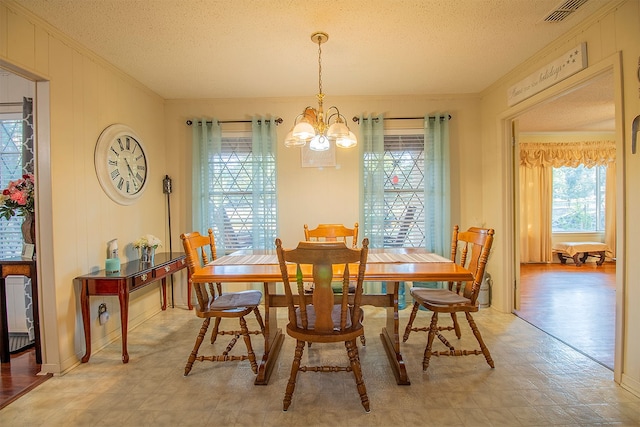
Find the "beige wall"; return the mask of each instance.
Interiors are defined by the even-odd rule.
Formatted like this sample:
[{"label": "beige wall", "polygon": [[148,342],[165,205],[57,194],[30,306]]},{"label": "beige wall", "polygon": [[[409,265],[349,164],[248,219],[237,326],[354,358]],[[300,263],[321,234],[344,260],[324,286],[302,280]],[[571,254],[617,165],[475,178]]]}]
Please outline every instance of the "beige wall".
[{"label": "beige wall", "polygon": [[[638,181],[640,173],[640,158],[630,153],[631,121],[640,111],[638,92],[637,68],[640,55],[640,1],[631,0],[606,2],[602,11],[509,73],[482,94],[482,130],[483,164],[494,163],[500,167],[483,169],[484,216],[493,224],[499,224],[505,233],[496,233],[496,249],[491,256],[503,261],[503,267],[493,274],[494,284],[498,284],[493,294],[498,309],[510,309],[514,294],[511,284],[515,279],[514,255],[517,250],[513,242],[518,241],[512,232],[514,223],[512,190],[513,186],[512,163],[508,125],[509,119],[538,102],[580,83],[599,72],[614,69],[616,83],[616,97],[618,102],[616,140],[618,148],[618,190],[617,291],[616,360],[615,379],[636,394],[640,394],[640,344],[637,339],[640,311],[635,303],[640,297],[640,282],[632,279],[640,274],[640,265],[633,259],[640,249],[637,239],[624,238],[639,235],[640,225],[630,219],[638,216],[640,209],[640,194],[630,184]],[[513,107],[507,105],[507,89],[582,42],[587,42],[588,65],[587,69]]]},{"label": "beige wall", "polygon": [[[179,242],[179,233],[192,230],[190,209],[191,147],[192,129],[184,123],[188,119],[198,117],[209,119],[215,117],[220,120],[243,120],[251,118],[247,114],[259,114],[283,117],[284,123],[278,126],[277,165],[278,195],[278,235],[286,244],[293,245],[303,238],[303,226],[305,222],[313,227],[319,223],[336,223],[352,224],[358,220],[360,202],[359,198],[361,145],[349,150],[337,149],[335,168],[302,168],[300,148],[285,148],[281,142],[304,107],[315,102],[314,93],[305,98],[167,101],[165,110],[168,157],[173,160],[167,166],[167,172],[173,179],[175,191],[171,202],[176,207],[172,214],[175,219],[174,240]],[[326,105],[336,105],[348,119],[350,128],[358,135],[358,125],[352,122],[351,118],[362,113],[383,113],[391,117],[412,117],[439,112],[451,113],[450,132],[453,177],[452,181],[453,219],[464,227],[485,224],[480,207],[482,200],[477,166],[473,162],[482,154],[476,138],[479,121],[478,99],[474,97],[414,97],[346,98],[326,96]],[[416,126],[421,133],[422,121],[386,122],[391,126]],[[243,126],[228,124],[226,129],[236,129]]]},{"label": "beige wall", "polygon": [[[41,316],[44,335],[44,371],[60,372],[74,365],[84,353],[84,341],[79,303],[79,289],[73,278],[104,266],[107,241],[118,237],[123,261],[137,257],[133,249],[124,247],[143,233],[152,233],[165,240],[166,215],[165,200],[161,185],[166,159],[163,100],[108,64],[104,63],[36,19],[10,9],[0,3],[0,64],[29,78],[51,82],[39,86],[36,97],[41,109],[50,110],[50,124],[42,114],[38,117],[37,162],[38,211],[38,256],[41,297]],[[125,123],[134,128],[143,140],[151,161],[149,186],[139,202],[131,206],[120,206],[110,200],[100,188],[94,169],[94,147],[100,132],[107,126],[115,122]],[[116,297],[92,298],[91,304],[93,344],[94,350],[119,336],[119,311]],[[159,310],[159,292],[154,288],[132,295],[130,326],[140,322]],[[107,302],[113,320],[101,327],[97,321],[97,306],[102,301]]]}]

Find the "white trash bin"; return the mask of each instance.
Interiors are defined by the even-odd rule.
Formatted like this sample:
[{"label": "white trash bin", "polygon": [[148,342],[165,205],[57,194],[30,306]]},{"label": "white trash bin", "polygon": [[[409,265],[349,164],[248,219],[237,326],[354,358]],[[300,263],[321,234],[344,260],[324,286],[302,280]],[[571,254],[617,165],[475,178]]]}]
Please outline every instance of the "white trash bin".
[{"label": "white trash bin", "polygon": [[489,273],[485,273],[483,281],[482,281],[478,297],[478,303],[480,308],[486,308],[490,306],[492,281],[491,277]]}]

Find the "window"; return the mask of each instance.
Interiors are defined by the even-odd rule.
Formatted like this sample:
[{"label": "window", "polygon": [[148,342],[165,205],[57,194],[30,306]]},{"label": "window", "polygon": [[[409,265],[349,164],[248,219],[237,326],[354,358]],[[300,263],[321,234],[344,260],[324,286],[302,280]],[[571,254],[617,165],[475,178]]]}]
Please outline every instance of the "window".
[{"label": "window", "polygon": [[[22,131],[23,121],[20,114],[2,114],[0,117],[0,188],[6,188],[10,181],[18,179],[23,175],[22,162]],[[14,217],[9,220],[0,219],[0,254],[5,257],[21,256],[23,241],[21,231],[22,217]]]},{"label": "window", "polygon": [[[223,132],[222,136],[220,152],[211,154],[209,161],[210,172],[209,197],[214,209],[209,210],[211,216],[208,223],[213,225],[215,236],[224,236],[224,250],[228,253],[239,249],[267,247],[274,241],[270,237],[276,235],[276,209],[276,171],[275,156],[271,153],[260,155],[253,152],[251,134],[242,133]],[[216,207],[223,220],[215,220]]]},{"label": "window", "polygon": [[[384,140],[383,166],[384,172],[384,243],[384,247],[425,247],[424,218],[424,135],[395,130],[385,135]],[[372,153],[365,153],[364,167],[374,167],[376,156]],[[365,206],[365,219],[367,214]]]},{"label": "window", "polygon": [[605,230],[605,200],[606,166],[598,166],[590,168],[581,165],[577,167],[565,167],[553,168],[553,193],[552,216],[552,232],[600,232]]}]

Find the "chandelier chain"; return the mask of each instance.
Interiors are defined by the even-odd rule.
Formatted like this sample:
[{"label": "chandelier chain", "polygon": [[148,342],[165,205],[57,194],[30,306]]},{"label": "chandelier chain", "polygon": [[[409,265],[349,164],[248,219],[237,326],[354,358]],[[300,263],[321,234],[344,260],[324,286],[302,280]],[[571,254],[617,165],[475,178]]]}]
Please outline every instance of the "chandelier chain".
[{"label": "chandelier chain", "polygon": [[322,66],[321,55],[322,51],[321,48],[322,40],[321,36],[318,36],[318,62],[319,90],[319,94],[322,94]]}]

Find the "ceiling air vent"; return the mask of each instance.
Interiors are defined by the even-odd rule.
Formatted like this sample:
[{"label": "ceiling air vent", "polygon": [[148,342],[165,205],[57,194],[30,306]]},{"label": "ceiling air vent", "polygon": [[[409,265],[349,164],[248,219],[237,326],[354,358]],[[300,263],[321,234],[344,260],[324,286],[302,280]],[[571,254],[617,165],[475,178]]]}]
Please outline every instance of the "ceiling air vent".
[{"label": "ceiling air vent", "polygon": [[566,0],[559,5],[547,15],[544,19],[545,22],[561,22],[574,12],[589,0]]}]

